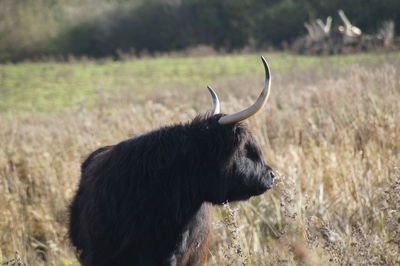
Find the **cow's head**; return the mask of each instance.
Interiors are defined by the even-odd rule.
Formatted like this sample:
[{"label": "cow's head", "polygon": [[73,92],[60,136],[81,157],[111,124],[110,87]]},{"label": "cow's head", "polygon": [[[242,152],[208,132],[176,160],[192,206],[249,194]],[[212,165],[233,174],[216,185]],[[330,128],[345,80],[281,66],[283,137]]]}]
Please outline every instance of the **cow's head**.
[{"label": "cow's head", "polygon": [[202,190],[207,201],[219,204],[228,201],[244,200],[262,193],[271,188],[273,184],[274,174],[272,170],[265,162],[260,148],[256,141],[247,128],[247,125],[241,121],[253,115],[261,109],[265,104],[269,96],[271,83],[269,67],[265,59],[262,57],[266,75],[264,88],[255,103],[249,107],[237,113],[226,115],[220,114],[220,106],[218,98],[216,94],[211,87],[208,87],[212,97],[213,108],[212,115],[208,118],[195,120],[191,123],[196,133],[198,141],[196,147],[203,156],[198,165],[197,174],[203,174]]}]

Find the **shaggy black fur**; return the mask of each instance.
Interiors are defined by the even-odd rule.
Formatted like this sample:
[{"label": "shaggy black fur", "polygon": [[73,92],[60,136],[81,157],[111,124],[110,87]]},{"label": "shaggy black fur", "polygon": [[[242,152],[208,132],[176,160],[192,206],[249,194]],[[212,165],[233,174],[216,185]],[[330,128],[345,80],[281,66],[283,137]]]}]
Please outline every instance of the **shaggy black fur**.
[{"label": "shaggy black fur", "polygon": [[164,127],[146,134],[126,140],[116,145],[103,147],[95,151],[86,159],[81,168],[82,174],[79,188],[70,208],[70,224],[69,233],[72,242],[80,254],[82,265],[201,265],[206,261],[212,204],[221,204],[227,201],[244,200],[264,192],[272,186],[274,176],[270,167],[265,164],[259,147],[243,123],[222,126],[217,122],[221,115],[196,117],[191,123]]}]

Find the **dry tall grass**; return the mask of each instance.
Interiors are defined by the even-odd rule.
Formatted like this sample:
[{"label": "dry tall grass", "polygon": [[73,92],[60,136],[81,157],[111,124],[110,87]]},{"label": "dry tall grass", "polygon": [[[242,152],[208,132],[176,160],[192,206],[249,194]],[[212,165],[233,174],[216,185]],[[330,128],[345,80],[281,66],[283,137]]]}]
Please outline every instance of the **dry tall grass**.
[{"label": "dry tall grass", "polygon": [[[266,110],[248,121],[270,165],[279,172],[278,185],[272,190],[247,202],[227,205],[216,210],[214,229],[214,243],[210,251],[209,265],[326,265],[330,264],[349,265],[371,264],[390,265],[400,264],[400,106],[400,62],[387,60],[369,65],[365,64],[333,65],[300,70],[294,69],[286,73],[273,72],[272,95]],[[157,98],[127,107],[124,93],[104,98],[100,106],[94,110],[65,111],[57,114],[36,114],[29,116],[0,115],[0,262],[17,261],[31,265],[77,265],[66,235],[67,216],[66,209],[77,186],[80,163],[89,152],[102,145],[111,144],[133,135],[167,124],[188,120],[194,117],[198,110],[206,111],[210,104],[205,88],[183,92],[168,88],[168,92],[159,91]],[[246,106],[259,91],[261,84],[261,75],[245,75],[219,81],[212,86],[221,92],[234,87],[231,95],[221,93],[223,111],[229,113]],[[178,100],[182,95],[184,102]]]}]

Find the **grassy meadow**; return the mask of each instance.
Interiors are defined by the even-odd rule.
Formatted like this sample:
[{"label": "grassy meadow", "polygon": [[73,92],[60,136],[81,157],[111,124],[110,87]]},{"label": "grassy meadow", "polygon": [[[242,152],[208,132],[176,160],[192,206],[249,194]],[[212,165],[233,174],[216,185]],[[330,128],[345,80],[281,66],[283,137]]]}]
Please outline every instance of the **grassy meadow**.
[{"label": "grassy meadow", "polygon": [[[209,252],[208,265],[400,265],[400,53],[354,55],[330,57],[309,57],[267,52],[266,57],[271,66],[272,76],[271,98],[264,110],[247,121],[263,150],[266,161],[278,172],[277,184],[272,190],[247,202],[233,203],[216,208],[213,226],[214,240]],[[131,136],[168,124],[185,122],[210,109],[211,101],[205,85],[211,85],[220,96],[222,113],[231,113],[248,106],[260,92],[263,82],[263,68],[258,54],[243,55],[220,55],[200,57],[168,57],[94,61],[83,59],[62,63],[56,62],[8,64],[0,65],[0,265],[78,265],[67,236],[67,207],[77,187],[80,164],[89,153],[100,146],[116,143]]]}]

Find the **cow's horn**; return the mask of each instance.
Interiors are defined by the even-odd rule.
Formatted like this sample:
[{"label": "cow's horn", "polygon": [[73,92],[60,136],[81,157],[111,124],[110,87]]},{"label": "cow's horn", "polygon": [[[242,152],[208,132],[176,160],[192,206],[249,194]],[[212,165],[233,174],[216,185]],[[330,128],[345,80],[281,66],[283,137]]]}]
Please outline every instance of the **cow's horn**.
[{"label": "cow's horn", "polygon": [[265,84],[263,89],[260,95],[254,104],[247,108],[239,112],[221,117],[218,122],[222,125],[230,124],[238,122],[243,120],[253,115],[257,112],[264,106],[268,99],[270,92],[271,81],[270,70],[268,64],[263,56],[261,58],[264,65],[266,78],[265,79]]},{"label": "cow's horn", "polygon": [[221,113],[220,112],[220,103],[217,95],[213,89],[209,86],[207,86],[208,89],[211,95],[212,99],[212,113],[213,115]]}]

